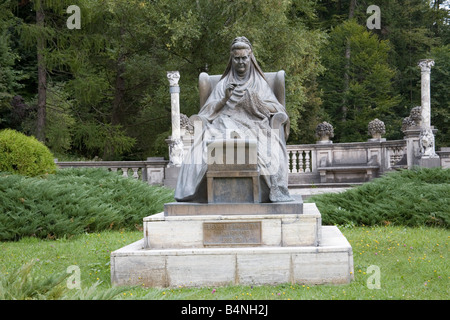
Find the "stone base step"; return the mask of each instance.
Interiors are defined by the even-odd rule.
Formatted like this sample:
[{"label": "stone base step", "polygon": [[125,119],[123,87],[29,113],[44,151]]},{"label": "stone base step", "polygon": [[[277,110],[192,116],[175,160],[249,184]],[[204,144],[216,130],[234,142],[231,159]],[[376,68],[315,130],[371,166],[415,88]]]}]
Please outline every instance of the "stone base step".
[{"label": "stone base step", "polygon": [[[200,208],[196,210],[204,215],[166,215],[162,212],[143,219],[144,235],[144,249],[201,248],[209,246],[223,247],[251,245],[256,246],[317,246],[320,242],[321,214],[314,203],[303,204],[301,201],[275,204],[243,204],[234,206],[225,204],[221,208],[219,204],[191,205],[182,204],[179,206],[173,203],[172,208],[183,208],[182,212],[195,212],[194,208]],[[245,206],[251,214],[243,214],[241,206]],[[216,213],[208,216],[206,212]],[[238,211],[232,212],[233,208]]]},{"label": "stone base step", "polygon": [[321,226],[322,241],[319,246],[280,247],[272,246],[220,248],[151,249],[144,249],[144,239],[124,247],[111,253],[111,280],[113,285],[141,285],[149,287],[176,287],[181,286],[192,287],[238,285],[275,285],[283,283],[322,284],[340,284],[349,283],[353,278],[353,261],[352,248],[344,236],[336,226]]}]

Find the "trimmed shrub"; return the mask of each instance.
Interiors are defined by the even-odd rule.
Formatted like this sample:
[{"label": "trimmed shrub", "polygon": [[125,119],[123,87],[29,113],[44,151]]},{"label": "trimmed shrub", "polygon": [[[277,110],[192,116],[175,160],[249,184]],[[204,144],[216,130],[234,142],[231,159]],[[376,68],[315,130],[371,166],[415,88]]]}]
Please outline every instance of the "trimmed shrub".
[{"label": "trimmed shrub", "polygon": [[52,154],[46,146],[33,137],[29,137],[17,131],[9,129],[0,131],[0,171],[4,171],[27,176],[36,176],[55,172],[56,168]]},{"label": "trimmed shrub", "polygon": [[307,202],[315,202],[322,215],[323,224],[354,225],[364,225],[368,226],[393,224],[413,227],[420,226],[434,226],[448,228],[450,224],[450,169],[433,168],[433,169],[422,168],[413,170],[404,170],[389,173],[377,179],[341,193],[320,195],[309,198]]},{"label": "trimmed shrub", "polygon": [[173,190],[163,187],[151,186],[141,180],[131,179],[103,169],[83,168],[57,170],[55,174],[50,174],[44,177],[26,177],[19,175],[0,174],[0,241],[11,240],[18,240],[23,237],[31,236],[39,238],[54,238],[69,237],[87,232],[97,232],[105,230],[134,230],[142,228],[142,219],[147,216],[164,211],[164,203],[173,202]]}]

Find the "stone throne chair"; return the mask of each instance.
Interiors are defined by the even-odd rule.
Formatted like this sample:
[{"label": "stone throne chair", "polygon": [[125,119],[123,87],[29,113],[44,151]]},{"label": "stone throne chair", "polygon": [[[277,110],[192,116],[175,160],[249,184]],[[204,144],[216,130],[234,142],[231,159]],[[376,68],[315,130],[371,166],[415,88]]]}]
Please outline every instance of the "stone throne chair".
[{"label": "stone throne chair", "polygon": [[[257,155],[257,151],[256,140],[246,141],[236,138],[231,140],[207,141],[208,151],[208,170],[206,176],[207,203],[251,203],[270,202],[269,197],[270,190],[264,180],[260,176],[256,163]],[[285,107],[285,73],[283,69],[277,72],[268,72],[264,73],[265,78],[276,97],[279,103]],[[210,75],[204,72],[199,75],[199,87],[200,109],[203,107],[211,93],[221,78],[221,75]],[[284,113],[275,113],[270,115],[269,123],[272,129],[278,129],[275,131],[280,137],[281,141],[285,144],[288,137],[289,131],[288,116]],[[215,163],[218,158],[211,159],[211,150],[223,147],[226,151],[231,146],[234,156],[230,163],[225,153],[221,154],[219,164]],[[196,114],[190,117],[191,123],[202,122],[202,130],[208,120]],[[236,155],[243,154],[245,161],[238,162]]]}]

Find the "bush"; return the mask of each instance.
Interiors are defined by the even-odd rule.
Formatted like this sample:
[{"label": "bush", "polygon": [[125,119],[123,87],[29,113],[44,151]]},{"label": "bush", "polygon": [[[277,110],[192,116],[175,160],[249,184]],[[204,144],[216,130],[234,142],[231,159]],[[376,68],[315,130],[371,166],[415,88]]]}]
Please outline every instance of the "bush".
[{"label": "bush", "polygon": [[106,170],[84,168],[86,169],[69,169],[59,170],[55,173],[42,178],[17,175],[0,174],[0,240],[17,240],[23,237],[30,236],[41,238],[55,238],[68,237],[86,232],[96,232],[104,230],[117,230],[121,229],[134,230],[142,228],[142,218],[163,211],[164,203],[173,201],[173,190],[161,187],[151,186],[142,181],[123,177],[117,174]]},{"label": "bush", "polygon": [[422,168],[414,170],[404,170],[390,173],[363,185],[350,189],[345,192],[336,194],[327,194],[311,197],[307,202],[315,202],[320,210],[324,224],[353,225],[386,225],[390,224],[408,226],[437,226],[449,228],[450,222],[450,170],[437,168],[429,169]]},{"label": "bush", "polygon": [[9,129],[0,131],[0,171],[6,171],[27,176],[36,176],[55,172],[56,168],[52,154],[46,146],[33,137],[29,137],[17,131]]}]

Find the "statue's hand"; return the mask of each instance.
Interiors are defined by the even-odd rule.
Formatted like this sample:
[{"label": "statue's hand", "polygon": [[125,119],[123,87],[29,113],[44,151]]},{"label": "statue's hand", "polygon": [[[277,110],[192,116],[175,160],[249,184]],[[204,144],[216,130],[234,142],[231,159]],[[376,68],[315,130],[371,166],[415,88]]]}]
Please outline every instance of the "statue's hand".
[{"label": "statue's hand", "polygon": [[225,89],[225,98],[227,102],[228,100],[231,96],[233,91],[237,85],[232,83],[231,83],[227,85]]},{"label": "statue's hand", "polygon": [[233,91],[237,85],[232,83],[231,83],[227,85],[225,89],[225,94],[224,98],[217,103],[215,107],[215,112],[219,112],[225,105],[231,96]]}]

